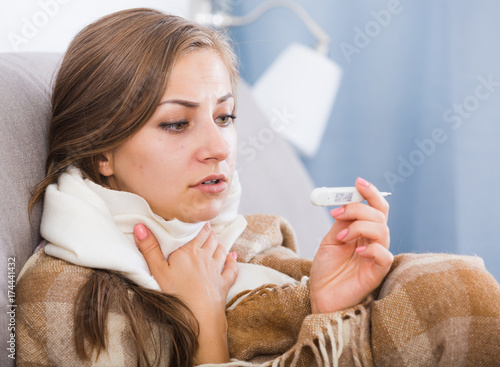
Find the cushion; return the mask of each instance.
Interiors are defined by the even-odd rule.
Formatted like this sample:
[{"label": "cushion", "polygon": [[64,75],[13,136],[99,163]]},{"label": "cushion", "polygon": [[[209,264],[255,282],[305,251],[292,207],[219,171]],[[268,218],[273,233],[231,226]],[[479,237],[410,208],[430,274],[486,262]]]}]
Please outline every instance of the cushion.
[{"label": "cushion", "polygon": [[[3,276],[7,278],[7,267],[8,259],[14,259],[15,271],[17,275],[39,240],[40,208],[35,209],[30,219],[28,215],[28,204],[33,188],[44,176],[44,170],[47,147],[47,126],[50,110],[50,82],[60,55],[50,54],[0,54],[0,160],[1,164],[0,177],[1,212],[0,219],[0,263],[4,265]],[[0,337],[4,340],[9,340],[9,319],[3,311],[0,320]],[[9,284],[2,279],[1,286],[1,309],[5,311],[10,303],[6,296]],[[0,353],[0,365],[5,366],[14,365],[7,353]]]}]

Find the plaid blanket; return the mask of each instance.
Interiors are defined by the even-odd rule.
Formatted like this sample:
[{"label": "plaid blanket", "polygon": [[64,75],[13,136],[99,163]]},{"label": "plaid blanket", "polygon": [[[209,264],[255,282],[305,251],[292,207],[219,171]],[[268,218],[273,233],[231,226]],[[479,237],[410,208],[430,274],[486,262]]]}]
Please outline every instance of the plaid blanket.
[{"label": "plaid blanket", "polygon": [[[378,289],[361,304],[351,309],[329,314],[311,315],[307,280],[297,286],[283,287],[270,286],[255,290],[233,310],[228,310],[229,340],[231,355],[236,358],[229,366],[246,366],[243,360],[266,366],[276,365],[297,366],[463,366],[500,366],[500,286],[485,269],[483,261],[477,257],[446,254],[405,254],[396,256],[390,272]],[[242,260],[265,264],[299,279],[309,274],[310,261],[298,257],[283,246],[277,246],[282,238],[275,238],[273,244],[258,253],[245,249],[246,238],[251,232],[246,232],[234,247],[243,254]],[[265,228],[275,228],[274,235],[281,233],[285,245],[291,241],[290,231],[285,222],[279,221],[280,232],[276,230],[278,218],[258,217],[248,218],[254,233],[263,233]],[[273,237],[268,231],[267,238]]]},{"label": "plaid blanket", "polygon": [[[310,315],[308,275],[312,261],[297,256],[293,232],[288,223],[279,217],[262,215],[247,216],[248,227],[232,248],[239,253],[238,260],[268,266],[289,275],[298,280],[297,284],[279,287],[269,285],[247,292],[241,302],[227,305],[228,338],[232,361],[225,366],[449,366],[500,366],[500,286],[484,268],[481,258],[440,254],[409,254],[396,256],[392,269],[380,287],[361,304],[351,309],[329,314]],[[18,304],[17,323],[17,366],[137,366],[137,356],[132,352],[130,331],[123,317],[112,306],[108,329],[109,349],[93,362],[83,362],[76,356],[73,339],[74,304],[77,290],[88,278],[92,271],[46,255],[43,251],[39,251],[29,259],[18,280],[16,298]],[[159,346],[153,339],[150,343],[152,356],[159,347],[168,350],[168,345]],[[168,365],[168,353],[164,353],[159,365]],[[158,327],[155,334],[168,332]]]}]

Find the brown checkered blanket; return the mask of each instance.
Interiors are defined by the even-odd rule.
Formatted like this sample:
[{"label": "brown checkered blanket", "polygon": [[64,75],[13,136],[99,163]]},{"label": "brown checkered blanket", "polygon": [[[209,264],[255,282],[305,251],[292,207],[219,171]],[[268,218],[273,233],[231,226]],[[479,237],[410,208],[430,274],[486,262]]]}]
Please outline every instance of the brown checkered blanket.
[{"label": "brown checkered blanket", "polygon": [[[247,217],[248,227],[233,247],[241,261],[265,265],[286,273],[298,280],[297,284],[283,287],[265,286],[252,291],[237,305],[228,309],[229,343],[232,359],[226,366],[268,365],[275,366],[500,366],[500,286],[484,268],[482,260],[476,257],[436,254],[410,254],[396,256],[391,271],[379,288],[361,304],[350,309],[330,314],[310,315],[308,279],[303,277],[309,274],[311,261],[297,257],[293,233],[286,221],[274,216],[254,215]],[[73,339],[73,309],[77,290],[88,278],[92,271],[51,257],[39,250],[27,263],[19,280],[16,291],[18,307],[17,366],[137,366],[137,356],[132,353],[130,331],[121,315],[115,313],[112,307],[109,321],[109,349],[94,362],[83,362],[76,356]],[[169,348],[151,342],[151,353],[155,354],[155,348]],[[168,353],[164,353],[166,359],[160,361],[160,365],[168,365]],[[155,333],[166,333],[166,330],[158,328]]]}]

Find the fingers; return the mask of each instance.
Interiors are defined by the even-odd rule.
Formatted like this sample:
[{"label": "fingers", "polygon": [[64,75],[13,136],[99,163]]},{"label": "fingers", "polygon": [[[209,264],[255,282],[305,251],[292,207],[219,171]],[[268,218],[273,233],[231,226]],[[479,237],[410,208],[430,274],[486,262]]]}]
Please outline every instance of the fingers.
[{"label": "fingers", "polygon": [[236,279],[238,272],[237,263],[236,258],[237,260],[237,254],[236,252],[232,252],[228,254],[227,253],[226,260],[224,266],[224,268],[221,274],[222,276],[226,281],[229,286],[229,287],[233,285]]},{"label": "fingers", "polygon": [[385,214],[379,210],[370,206],[360,203],[352,203],[347,205],[335,208],[331,210],[330,213],[336,220],[351,221],[358,220],[371,221],[379,223],[387,223],[387,218]]},{"label": "fingers", "polygon": [[372,269],[373,279],[378,283],[383,279],[389,270],[393,262],[394,258],[393,254],[390,251],[380,244],[376,243],[373,243],[367,246],[359,247],[356,250],[359,256],[366,258],[370,258],[374,260],[374,265]]},{"label": "fingers", "polygon": [[200,248],[204,246],[209,238],[212,234],[213,232],[210,226],[209,222],[207,222],[193,240],[188,243],[190,245],[200,247]]},{"label": "fingers", "polygon": [[382,212],[387,219],[389,212],[389,204],[385,199],[380,193],[378,189],[372,184],[363,179],[358,177],[355,184],[357,189],[360,193],[367,201],[370,206]]},{"label": "fingers", "polygon": [[340,207],[331,210],[331,214],[336,221],[333,227],[334,231],[329,234],[329,240],[335,243],[345,243],[360,237],[365,238],[370,242],[376,242],[382,244],[385,248],[389,248],[390,237],[389,233],[389,229],[387,225],[389,206],[387,202],[382,196],[375,186],[360,178],[356,180],[356,187],[367,201],[369,205],[358,203],[353,203]]},{"label": "fingers", "polygon": [[153,269],[154,269],[161,265],[165,260],[165,259],[158,243],[154,235],[150,232],[148,228],[142,224],[137,224],[134,228],[134,236],[136,244],[144,257],[147,263],[151,273],[153,273]]},{"label": "fingers", "polygon": [[355,239],[359,237],[363,237],[367,239],[371,242],[376,242],[382,244],[385,248],[389,248],[390,238],[389,227],[384,223],[376,223],[368,221],[358,221],[352,222],[350,225],[339,232],[336,237],[337,240],[345,243]]},{"label": "fingers", "polygon": [[[203,251],[214,257],[220,258],[219,249],[219,244],[217,236],[213,230],[212,230],[209,221],[203,227],[196,237],[192,240],[190,244],[194,246],[200,247]],[[222,248],[224,257],[228,254],[226,250]]]},{"label": "fingers", "polygon": [[228,253],[227,251],[222,245],[218,244],[212,256],[214,260],[223,263],[226,259],[226,255],[227,257]]},{"label": "fingers", "polygon": [[223,272],[228,254],[227,250],[220,244],[219,244],[217,236],[210,226],[208,221],[204,226],[200,232],[188,245],[199,247],[202,251],[195,251],[196,256],[206,257],[211,258],[215,261],[216,266],[218,266],[221,273]]},{"label": "fingers", "polygon": [[215,264],[219,264],[219,268],[221,273],[222,274],[226,265],[228,260],[226,259],[234,259],[234,256],[229,257],[229,255],[227,251],[223,246],[219,244],[213,254],[213,260],[217,263]]},{"label": "fingers", "polygon": [[[205,241],[201,246],[202,252],[205,252],[207,256],[211,256],[214,260],[223,265],[227,255],[227,251],[223,246],[219,244],[217,236],[214,231],[210,228],[210,224],[208,222],[203,228],[201,232],[208,229],[208,236]],[[206,233],[204,233],[197,239],[202,239],[206,237]]]}]

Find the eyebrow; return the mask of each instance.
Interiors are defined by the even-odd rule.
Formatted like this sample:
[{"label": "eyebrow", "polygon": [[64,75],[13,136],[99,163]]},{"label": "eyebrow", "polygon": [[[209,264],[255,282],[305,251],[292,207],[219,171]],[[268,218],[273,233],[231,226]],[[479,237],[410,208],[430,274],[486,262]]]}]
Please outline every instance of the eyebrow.
[{"label": "eyebrow", "polygon": [[[169,100],[161,101],[159,105],[168,104],[178,104],[188,108],[194,108],[199,107],[199,103],[178,99],[171,99]],[[217,99],[217,104],[220,104],[226,101],[231,98],[233,98],[233,96],[231,92],[230,92],[225,95]]]},{"label": "eyebrow", "polygon": [[230,92],[228,93],[227,94],[223,96],[218,99],[217,100],[217,104],[220,104],[226,101],[231,98],[233,98],[232,92],[231,94]]}]

